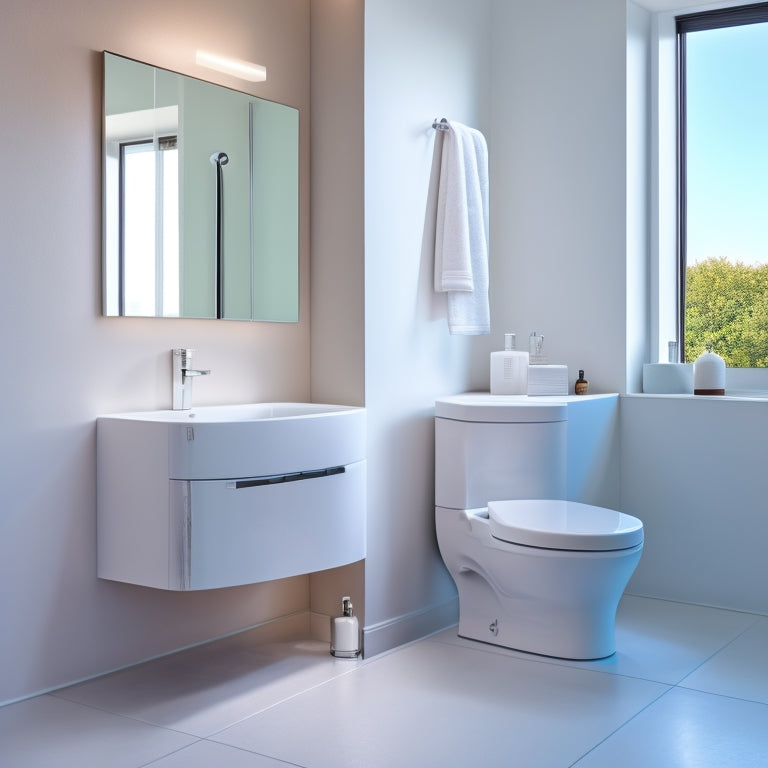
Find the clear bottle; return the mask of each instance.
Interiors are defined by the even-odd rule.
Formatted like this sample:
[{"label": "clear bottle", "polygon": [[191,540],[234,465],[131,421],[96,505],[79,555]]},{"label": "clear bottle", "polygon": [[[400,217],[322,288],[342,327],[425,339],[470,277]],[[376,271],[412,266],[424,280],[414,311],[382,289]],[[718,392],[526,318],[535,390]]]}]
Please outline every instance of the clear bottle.
[{"label": "clear bottle", "polygon": [[584,377],[584,370],[579,369],[579,376],[575,383],[575,395],[586,395],[588,391],[588,381]]},{"label": "clear bottle", "polygon": [[505,333],[505,350],[491,353],[490,360],[490,390],[492,395],[527,395],[528,383],[528,373],[529,353],[516,349],[516,337],[514,333]]},{"label": "clear bottle", "polygon": [[548,362],[547,357],[543,350],[544,336],[534,331],[529,335],[529,363],[532,365],[542,365]]}]

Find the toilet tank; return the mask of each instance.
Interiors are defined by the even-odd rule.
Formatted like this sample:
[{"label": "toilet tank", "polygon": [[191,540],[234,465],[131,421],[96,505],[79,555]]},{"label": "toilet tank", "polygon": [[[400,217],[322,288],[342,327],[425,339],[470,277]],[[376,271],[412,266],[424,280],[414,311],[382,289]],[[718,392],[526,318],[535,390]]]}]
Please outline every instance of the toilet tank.
[{"label": "toilet tank", "polygon": [[526,397],[513,397],[470,394],[445,398],[435,402],[435,490],[437,506],[458,509],[484,508],[491,500],[538,498],[566,499],[567,404]]}]

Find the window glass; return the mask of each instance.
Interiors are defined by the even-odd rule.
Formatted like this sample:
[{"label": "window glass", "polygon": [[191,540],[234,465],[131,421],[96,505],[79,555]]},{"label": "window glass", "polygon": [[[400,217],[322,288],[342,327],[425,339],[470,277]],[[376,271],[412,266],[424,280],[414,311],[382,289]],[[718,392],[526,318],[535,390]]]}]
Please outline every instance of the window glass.
[{"label": "window glass", "polygon": [[160,316],[173,317],[179,315],[179,230],[178,151],[175,136],[156,141],[132,142],[121,145],[122,210],[121,215],[121,232],[123,255],[122,289],[125,314],[136,316]]},{"label": "window glass", "polygon": [[708,346],[723,357],[729,366],[744,368],[768,367],[768,21],[684,32],[681,41],[681,261],[684,284],[682,329],[685,361],[693,362]]}]

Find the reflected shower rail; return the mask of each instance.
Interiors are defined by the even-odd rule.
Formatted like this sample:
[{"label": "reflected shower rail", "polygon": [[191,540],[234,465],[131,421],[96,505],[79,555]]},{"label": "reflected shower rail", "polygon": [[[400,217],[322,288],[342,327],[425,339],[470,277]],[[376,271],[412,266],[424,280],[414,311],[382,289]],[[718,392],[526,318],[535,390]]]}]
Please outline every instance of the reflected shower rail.
[{"label": "reflected shower rail", "polygon": [[222,319],[224,315],[224,306],[223,263],[223,176],[222,167],[230,161],[226,152],[217,152],[210,155],[210,161],[216,168],[216,319]]}]

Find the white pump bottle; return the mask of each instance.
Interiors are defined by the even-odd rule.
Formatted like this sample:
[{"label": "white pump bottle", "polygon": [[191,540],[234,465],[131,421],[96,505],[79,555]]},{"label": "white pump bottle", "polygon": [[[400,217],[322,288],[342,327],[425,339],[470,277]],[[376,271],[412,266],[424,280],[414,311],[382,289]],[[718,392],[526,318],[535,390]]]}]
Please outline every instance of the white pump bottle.
[{"label": "white pump bottle", "polygon": [[526,395],[528,388],[528,375],[529,353],[522,351],[516,350],[515,345],[516,338],[514,333],[505,333],[505,350],[491,353],[490,362],[490,390],[492,395]]}]

